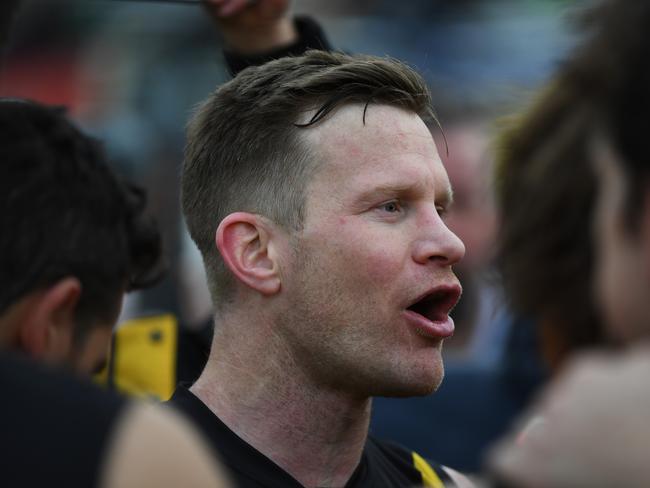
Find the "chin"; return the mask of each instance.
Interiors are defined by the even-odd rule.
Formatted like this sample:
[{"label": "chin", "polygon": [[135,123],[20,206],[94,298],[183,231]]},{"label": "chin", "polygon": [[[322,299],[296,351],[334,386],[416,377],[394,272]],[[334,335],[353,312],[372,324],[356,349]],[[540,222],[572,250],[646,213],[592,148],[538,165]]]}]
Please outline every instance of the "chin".
[{"label": "chin", "polygon": [[422,374],[408,378],[387,383],[377,385],[381,390],[371,396],[376,396],[402,398],[410,397],[425,396],[432,394],[437,390],[442,382],[444,375],[444,370],[441,368],[436,368],[430,371],[430,374]]}]

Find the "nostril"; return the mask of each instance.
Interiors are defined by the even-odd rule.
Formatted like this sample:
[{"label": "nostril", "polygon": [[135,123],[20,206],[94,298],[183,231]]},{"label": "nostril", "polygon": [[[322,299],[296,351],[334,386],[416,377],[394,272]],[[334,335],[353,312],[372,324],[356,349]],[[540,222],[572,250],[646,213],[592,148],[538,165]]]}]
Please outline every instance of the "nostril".
[{"label": "nostril", "polygon": [[442,228],[438,227],[437,232],[433,232],[421,238],[414,243],[413,252],[413,259],[420,264],[428,264],[435,262],[444,265],[452,265],[461,260],[465,253],[465,247],[461,240],[452,232],[446,227]]}]

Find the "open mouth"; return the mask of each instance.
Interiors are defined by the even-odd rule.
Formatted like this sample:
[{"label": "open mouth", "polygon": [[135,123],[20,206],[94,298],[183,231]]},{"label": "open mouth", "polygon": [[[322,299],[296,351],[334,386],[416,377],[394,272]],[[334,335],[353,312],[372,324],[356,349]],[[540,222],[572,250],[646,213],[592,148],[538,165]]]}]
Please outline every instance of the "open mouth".
[{"label": "open mouth", "polygon": [[440,322],[446,320],[449,314],[459,300],[461,292],[459,287],[454,286],[437,289],[421,297],[411,305],[407,309],[424,317],[432,322]]}]

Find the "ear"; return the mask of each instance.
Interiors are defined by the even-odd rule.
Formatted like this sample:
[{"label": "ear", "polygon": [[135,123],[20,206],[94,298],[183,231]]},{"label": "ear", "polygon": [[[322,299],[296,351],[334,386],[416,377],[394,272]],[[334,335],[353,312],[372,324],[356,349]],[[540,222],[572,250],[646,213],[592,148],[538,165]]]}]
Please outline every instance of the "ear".
[{"label": "ear", "polygon": [[639,230],[638,234],[641,246],[643,247],[643,254],[645,263],[646,275],[650,278],[650,186],[646,186],[642,211],[639,217]]},{"label": "ear", "polygon": [[220,224],[216,233],[216,244],[227,266],[240,282],[264,295],[273,295],[280,290],[281,282],[279,270],[279,264],[276,253],[275,240],[278,236],[275,234],[273,226],[260,216],[244,212],[236,212],[225,217]]},{"label": "ear", "polygon": [[76,308],[81,292],[81,285],[78,279],[71,277],[65,277],[43,291],[37,292],[31,299],[31,305],[23,317],[18,339],[23,350],[35,359],[53,363],[60,363],[67,359],[71,351],[75,328],[75,316]]}]

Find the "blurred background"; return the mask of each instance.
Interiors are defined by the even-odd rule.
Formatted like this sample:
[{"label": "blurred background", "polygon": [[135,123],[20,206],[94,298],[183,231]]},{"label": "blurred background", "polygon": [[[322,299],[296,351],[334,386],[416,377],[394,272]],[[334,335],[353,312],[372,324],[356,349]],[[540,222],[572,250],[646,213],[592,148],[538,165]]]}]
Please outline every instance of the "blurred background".
[{"label": "blurred background", "polygon": [[[397,57],[417,68],[431,84],[435,106],[445,133],[448,152],[440,134],[435,134],[455,191],[456,206],[447,222],[467,245],[467,257],[457,270],[464,285],[464,297],[455,312],[457,332],[445,345],[449,375],[514,368],[516,378],[510,378],[506,393],[502,384],[492,384],[494,377],[474,376],[452,383],[462,390],[485,389],[491,397],[465,398],[465,405],[483,413],[469,420],[459,415],[458,391],[438,396],[438,405],[395,407],[391,400],[376,402],[374,432],[390,437],[411,433],[398,439],[445,463],[461,469],[476,470],[479,460],[454,451],[454,444],[465,453],[470,442],[457,423],[474,433],[484,430],[478,441],[482,447],[526,403],[543,368],[534,361],[534,337],[520,332],[528,329],[512,325],[526,319],[510,316],[492,267],[495,233],[499,225],[493,202],[491,142],[496,120],[526,103],[577,40],[570,29],[573,16],[591,4],[591,0],[380,0],[296,0],[293,13],[309,15],[320,22],[334,47],[345,51]],[[210,304],[200,257],[183,226],[179,208],[179,178],[184,139],[184,126],[193,106],[230,77],[224,64],[218,31],[199,5],[146,1],[90,0],[25,0],[15,25],[0,81],[0,94],[67,106],[73,119],[88,132],[102,139],[117,171],[141,183],[149,192],[152,211],[163,226],[167,258],[172,272],[154,289],[129,295],[122,318],[160,312],[173,312],[186,327],[198,327],[210,315]],[[391,431],[391,416],[409,417],[420,423],[422,407],[427,415],[435,408],[448,433],[436,427],[447,448],[442,454],[430,446],[431,432],[403,424]]]}]

